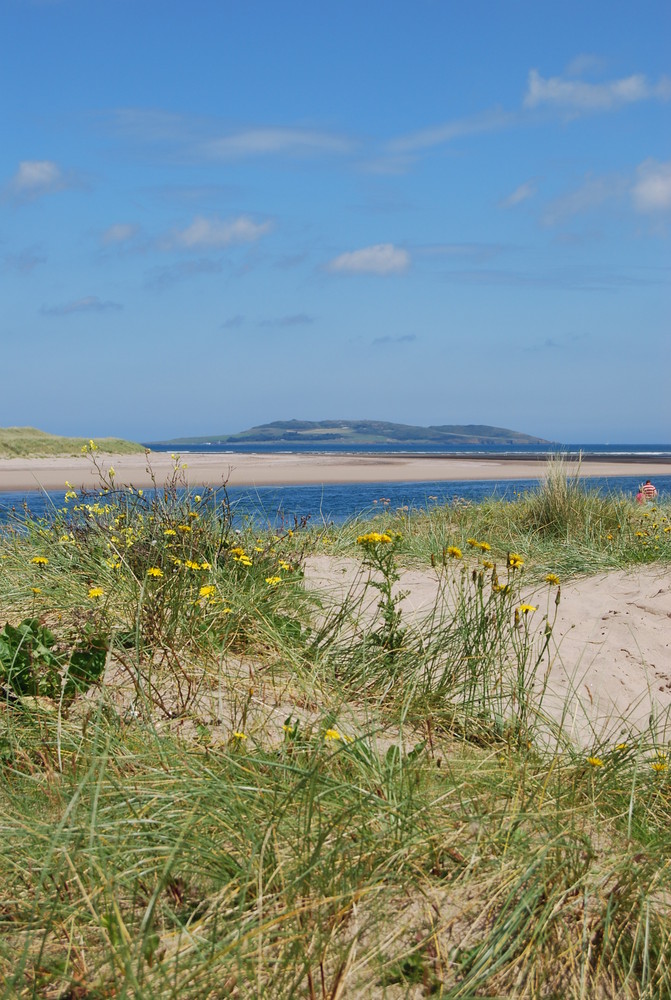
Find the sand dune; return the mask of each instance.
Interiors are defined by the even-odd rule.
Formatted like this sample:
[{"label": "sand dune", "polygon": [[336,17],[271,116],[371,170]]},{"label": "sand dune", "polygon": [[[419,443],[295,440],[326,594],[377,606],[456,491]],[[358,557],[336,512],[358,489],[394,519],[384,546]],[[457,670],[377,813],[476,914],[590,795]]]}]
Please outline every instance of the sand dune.
[{"label": "sand dune", "polygon": [[[660,565],[628,571],[615,571],[570,582],[562,586],[561,599],[550,645],[550,669],[542,708],[557,722],[561,722],[566,737],[587,747],[615,744],[646,728],[652,716],[660,733],[664,730],[666,717],[671,714],[671,570]],[[329,593],[340,604],[346,593],[362,593],[366,575],[356,560],[323,556],[308,558],[306,573],[307,586]],[[410,569],[403,572],[397,589],[408,592],[401,607],[409,620],[418,623],[441,601],[448,600],[435,570]],[[539,607],[529,625],[540,635],[544,627],[544,614],[554,615],[554,589],[545,585],[528,591],[524,598]],[[370,589],[362,613],[374,616],[379,593]]]}]

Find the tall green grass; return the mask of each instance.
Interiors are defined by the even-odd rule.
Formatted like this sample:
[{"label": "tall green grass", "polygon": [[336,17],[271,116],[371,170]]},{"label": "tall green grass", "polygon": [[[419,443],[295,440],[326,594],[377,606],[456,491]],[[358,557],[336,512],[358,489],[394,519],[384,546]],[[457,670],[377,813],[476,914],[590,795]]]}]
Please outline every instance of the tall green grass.
[{"label": "tall green grass", "polygon": [[[234,528],[225,495],[165,492],[151,499],[111,484],[100,499],[76,497],[53,520],[30,520],[0,538],[1,625],[35,619],[53,634],[60,663],[66,663],[85,633],[104,637],[107,653],[105,678],[71,700],[18,693],[5,663],[0,722],[0,996],[49,998],[156,997],[451,997],[663,998],[669,995],[669,870],[671,791],[663,730],[654,724],[621,743],[607,738],[586,749],[573,745],[544,709],[544,686],[558,585],[547,582],[547,611],[541,621],[522,609],[525,579],[669,559],[668,508],[638,509],[623,499],[579,495],[551,472],[544,487],[511,503],[437,508],[415,515],[384,513],[371,523],[282,533]],[[305,590],[302,574],[306,557],[327,552],[357,559],[365,581],[335,603],[327,592]],[[397,590],[402,565],[430,565],[439,583],[436,606],[417,618],[404,614]],[[45,655],[31,645],[34,670],[39,674]]]}]

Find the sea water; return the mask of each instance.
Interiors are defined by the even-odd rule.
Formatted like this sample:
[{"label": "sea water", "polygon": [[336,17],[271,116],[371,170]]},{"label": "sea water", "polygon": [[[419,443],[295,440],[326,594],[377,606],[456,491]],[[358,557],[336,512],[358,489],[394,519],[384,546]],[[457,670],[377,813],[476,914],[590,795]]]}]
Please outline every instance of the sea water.
[{"label": "sea water", "polygon": [[[237,527],[249,520],[261,526],[290,528],[302,523],[316,525],[332,523],[340,524],[358,517],[366,517],[384,510],[404,513],[413,510],[426,510],[436,505],[475,502],[491,497],[504,500],[513,501],[526,492],[538,488],[538,478],[510,480],[408,482],[267,486],[252,487],[238,486],[216,491],[215,502],[219,503],[227,497]],[[21,521],[27,513],[36,517],[49,516],[65,506],[65,491],[20,491],[11,493],[0,493],[0,522]],[[586,489],[624,495],[634,499],[641,477],[627,476],[608,477],[591,477],[582,481]],[[661,499],[671,498],[671,475],[654,478]],[[204,487],[191,489],[192,494],[205,494]],[[150,500],[152,490],[145,489],[144,497]]]}]

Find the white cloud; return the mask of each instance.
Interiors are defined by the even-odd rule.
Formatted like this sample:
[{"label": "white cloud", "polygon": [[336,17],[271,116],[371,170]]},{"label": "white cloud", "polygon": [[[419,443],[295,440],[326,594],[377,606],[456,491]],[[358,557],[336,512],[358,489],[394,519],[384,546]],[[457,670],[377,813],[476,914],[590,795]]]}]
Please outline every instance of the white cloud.
[{"label": "white cloud", "polygon": [[120,310],[123,307],[118,303],[111,301],[103,301],[97,296],[89,296],[76,300],[57,306],[43,306],[41,312],[46,315],[55,316],[63,316],[81,312],[103,312]]},{"label": "white cloud", "polygon": [[532,109],[542,106],[555,107],[578,112],[583,111],[605,111],[646,100],[667,100],[671,98],[671,79],[662,76],[656,84],[650,83],[644,75],[636,74],[625,78],[599,83],[593,83],[560,77],[544,78],[533,68],[529,73],[527,90],[524,100],[525,108]]},{"label": "white cloud", "polygon": [[637,178],[632,189],[632,195],[635,207],[642,212],[652,212],[663,211],[671,209],[671,161],[661,163],[653,159],[648,159],[637,168]]},{"label": "white cloud", "polygon": [[43,161],[21,161],[17,171],[10,181],[8,187],[10,193],[16,200],[32,200],[47,194],[62,190],[71,185],[71,181],[63,173],[56,163],[52,161],[45,160]]},{"label": "white cloud", "polygon": [[110,226],[102,235],[102,242],[106,245],[112,245],[126,242],[134,237],[139,230],[139,226],[132,224],[126,224],[120,223]]},{"label": "white cloud", "polygon": [[410,264],[410,255],[406,250],[396,247],[392,244],[378,244],[339,255],[328,264],[328,269],[337,273],[368,273],[382,275],[406,271]]},{"label": "white cloud", "polygon": [[214,248],[237,244],[253,243],[272,230],[272,222],[257,223],[248,216],[242,216],[229,220],[222,220],[216,217],[208,218],[198,215],[187,228],[175,234],[172,244],[189,249]]},{"label": "white cloud", "polygon": [[527,181],[520,185],[506,198],[501,202],[501,206],[506,208],[513,207],[535,196],[537,190],[535,181]]}]

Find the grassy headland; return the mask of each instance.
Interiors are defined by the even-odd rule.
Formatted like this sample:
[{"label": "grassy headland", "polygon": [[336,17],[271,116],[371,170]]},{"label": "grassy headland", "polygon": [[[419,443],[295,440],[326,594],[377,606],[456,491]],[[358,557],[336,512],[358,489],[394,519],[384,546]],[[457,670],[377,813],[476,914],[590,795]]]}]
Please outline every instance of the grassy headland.
[{"label": "grassy headland", "polygon": [[[653,724],[622,742],[577,748],[543,710],[543,684],[561,586],[574,572],[671,562],[670,505],[644,508],[584,491],[555,464],[542,487],[511,502],[438,506],[418,515],[384,509],[370,522],[314,528],[298,523],[283,532],[233,525],[224,492],[178,493],[179,476],[154,500],[106,481],[99,499],[70,495],[55,519],[10,525],[0,537],[2,707],[0,711],[0,922],[0,979],[5,997],[319,997],[451,997],[661,998],[669,996],[671,784],[661,729]],[[304,586],[304,566],[313,556],[352,555],[367,573],[365,587],[338,601]],[[395,585],[402,565],[423,567],[440,581],[435,609],[418,619],[406,615]],[[547,613],[524,603],[525,582],[531,578],[547,590]]]},{"label": "grassy headland", "polygon": [[312,445],[316,448],[325,445],[355,446],[378,445],[395,445],[400,448],[442,445],[447,448],[457,445],[491,445],[536,444],[540,446],[550,444],[546,440],[516,431],[487,425],[443,425],[426,427],[371,420],[341,420],[307,421],[295,420],[277,421],[254,427],[234,435],[212,435],[208,437],[182,438],[160,443],[180,446],[205,444],[259,446],[269,445]]},{"label": "grassy headland", "polygon": [[[0,458],[24,458],[80,455],[86,448],[90,439],[58,436],[30,427],[0,428]],[[115,438],[96,438],[96,444],[101,452],[117,454],[131,454],[144,451],[144,447],[137,443]]]}]

